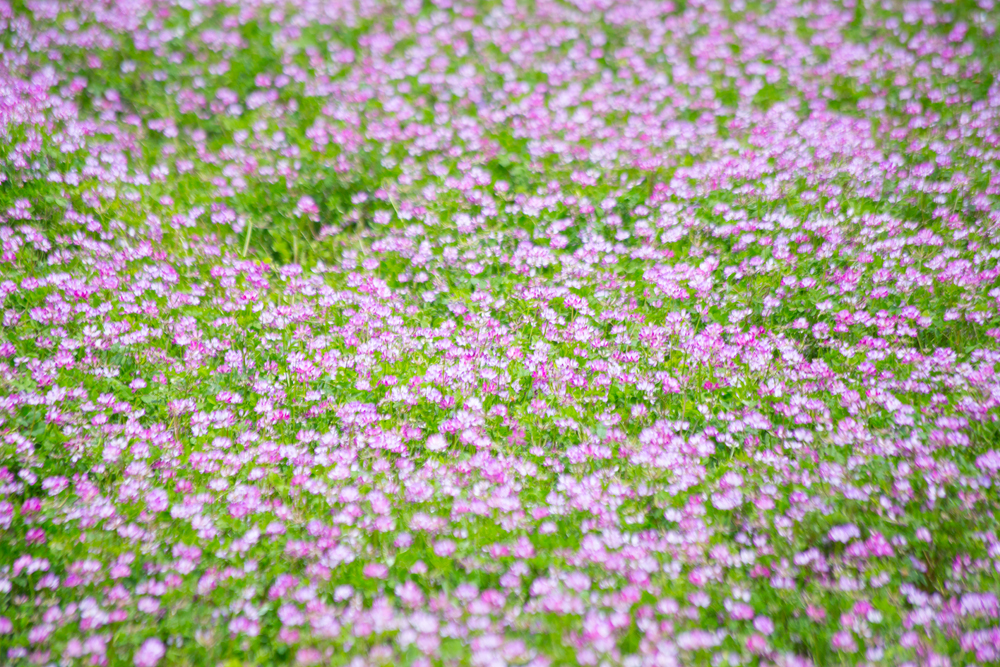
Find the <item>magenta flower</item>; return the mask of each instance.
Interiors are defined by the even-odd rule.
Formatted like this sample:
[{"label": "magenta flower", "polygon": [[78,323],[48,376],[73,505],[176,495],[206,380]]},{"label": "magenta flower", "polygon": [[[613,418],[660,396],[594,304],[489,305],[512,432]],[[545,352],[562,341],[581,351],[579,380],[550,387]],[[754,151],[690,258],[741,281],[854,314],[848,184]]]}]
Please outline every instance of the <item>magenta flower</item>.
[{"label": "magenta flower", "polygon": [[976,466],[980,469],[994,474],[1000,471],[1000,452],[992,449],[976,458]]},{"label": "magenta flower", "polygon": [[456,545],[453,541],[445,539],[443,540],[436,541],[433,546],[434,553],[439,557],[447,557],[453,554],[456,549]]},{"label": "magenta flower", "polygon": [[319,208],[318,206],[312,198],[308,196],[302,196],[297,203],[295,209],[297,215],[307,217],[314,221],[318,220]]},{"label": "magenta flower", "polygon": [[836,542],[846,543],[853,539],[860,537],[860,532],[856,526],[852,524],[846,524],[844,525],[836,526],[829,531],[828,536],[829,539]]},{"label": "magenta flower", "polygon": [[363,573],[366,577],[378,579],[386,579],[388,576],[388,567],[380,563],[367,563],[363,569]]},{"label": "magenta flower", "polygon": [[855,653],[858,649],[856,642],[852,633],[848,631],[842,631],[835,634],[831,640],[831,646],[836,650],[848,653]]},{"label": "magenta flower", "polygon": [[135,667],[155,667],[164,656],[167,651],[162,641],[157,638],[149,638],[143,642],[141,646],[136,652],[133,659]]},{"label": "magenta flower", "polygon": [[754,628],[764,635],[769,636],[774,632],[775,628],[773,621],[769,617],[763,616],[758,616],[754,619],[753,624]]},{"label": "magenta flower", "polygon": [[746,644],[747,650],[754,654],[759,654],[765,652],[767,645],[767,640],[761,634],[753,634],[747,639]]}]

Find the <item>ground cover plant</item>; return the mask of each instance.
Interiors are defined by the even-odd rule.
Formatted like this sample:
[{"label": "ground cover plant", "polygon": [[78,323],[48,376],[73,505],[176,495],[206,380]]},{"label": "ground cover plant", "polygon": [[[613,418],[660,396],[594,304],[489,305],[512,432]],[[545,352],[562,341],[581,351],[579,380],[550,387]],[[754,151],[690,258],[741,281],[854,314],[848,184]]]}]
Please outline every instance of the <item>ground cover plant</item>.
[{"label": "ground cover plant", "polygon": [[0,0],[0,663],[7,665],[532,665],[927,665],[983,665],[1000,662],[1000,376],[1000,39],[995,1],[746,0],[220,1]]}]

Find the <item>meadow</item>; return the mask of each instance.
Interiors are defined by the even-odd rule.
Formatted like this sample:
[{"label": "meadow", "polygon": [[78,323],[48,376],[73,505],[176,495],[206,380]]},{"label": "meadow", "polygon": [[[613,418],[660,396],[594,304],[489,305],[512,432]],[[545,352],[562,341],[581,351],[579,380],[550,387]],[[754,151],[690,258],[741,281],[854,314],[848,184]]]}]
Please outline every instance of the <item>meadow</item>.
[{"label": "meadow", "polygon": [[656,667],[981,666],[1000,663],[1000,44],[996,0],[480,0],[0,0],[0,664],[57,666]]}]

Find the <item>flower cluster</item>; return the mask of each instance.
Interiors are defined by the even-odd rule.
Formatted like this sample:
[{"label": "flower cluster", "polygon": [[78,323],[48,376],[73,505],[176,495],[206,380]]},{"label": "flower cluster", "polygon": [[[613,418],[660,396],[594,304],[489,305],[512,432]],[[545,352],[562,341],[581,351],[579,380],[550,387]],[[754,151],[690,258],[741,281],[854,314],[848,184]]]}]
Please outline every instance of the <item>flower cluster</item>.
[{"label": "flower cluster", "polygon": [[856,0],[430,0],[378,1],[0,0],[0,663],[12,665],[473,665],[477,667],[885,664],[927,667],[1000,661],[1000,169],[1000,58],[995,0],[936,3]]}]

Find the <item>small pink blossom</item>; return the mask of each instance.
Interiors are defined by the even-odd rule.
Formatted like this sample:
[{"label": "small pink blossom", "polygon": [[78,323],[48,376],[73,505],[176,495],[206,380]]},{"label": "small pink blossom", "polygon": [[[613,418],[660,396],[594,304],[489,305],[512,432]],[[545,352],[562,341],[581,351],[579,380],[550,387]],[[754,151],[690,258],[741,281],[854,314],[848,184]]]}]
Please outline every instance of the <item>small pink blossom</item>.
[{"label": "small pink blossom", "polygon": [[366,577],[378,579],[386,579],[388,576],[389,570],[387,566],[381,563],[367,563],[363,569],[363,573]]},{"label": "small pink blossom", "polygon": [[436,541],[433,546],[434,553],[439,557],[447,557],[453,554],[456,549],[456,545],[453,541],[445,539],[443,540]]},{"label": "small pink blossom", "polygon": [[318,221],[319,217],[319,208],[315,201],[310,196],[306,195],[300,198],[297,203],[295,209],[297,216],[304,216],[314,221]]},{"label": "small pink blossom", "polygon": [[749,651],[754,654],[759,654],[765,651],[767,647],[767,640],[761,634],[753,634],[747,639],[746,646]]},{"label": "small pink blossom", "polygon": [[155,667],[164,656],[166,652],[166,648],[161,640],[157,638],[150,638],[145,640],[134,656],[134,663],[135,667]]},{"label": "small pink blossom", "polygon": [[758,616],[754,619],[753,624],[754,628],[758,630],[762,635],[769,636],[774,632],[775,627],[773,622],[768,616]]}]

